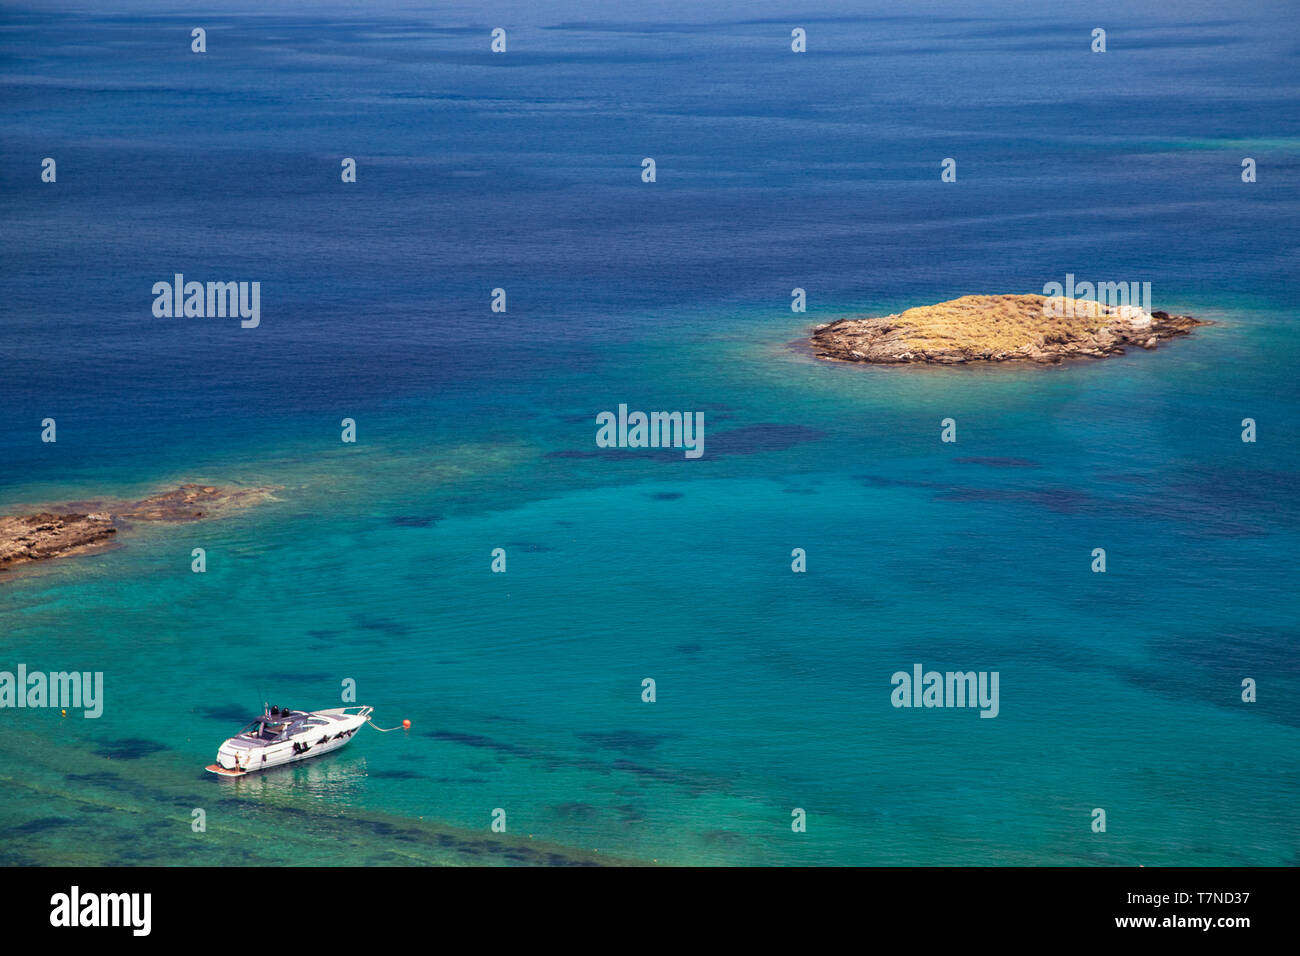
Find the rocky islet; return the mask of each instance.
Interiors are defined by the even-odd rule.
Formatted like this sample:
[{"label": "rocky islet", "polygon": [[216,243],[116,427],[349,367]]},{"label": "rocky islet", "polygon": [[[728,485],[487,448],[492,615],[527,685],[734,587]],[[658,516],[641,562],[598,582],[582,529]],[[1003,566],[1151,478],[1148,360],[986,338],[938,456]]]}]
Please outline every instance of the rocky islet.
[{"label": "rocky islet", "polygon": [[1196,318],[1159,311],[1147,312],[1138,307],[1038,295],[970,295],[929,306],[915,307],[893,315],[871,318],[845,318],[818,326],[811,332],[811,344],[817,357],[830,360],[879,364],[956,364],[1017,361],[1052,365],[1071,358],[1100,358],[1123,354],[1129,345],[1151,350],[1167,339],[1187,334],[1195,327],[1210,324]]}]

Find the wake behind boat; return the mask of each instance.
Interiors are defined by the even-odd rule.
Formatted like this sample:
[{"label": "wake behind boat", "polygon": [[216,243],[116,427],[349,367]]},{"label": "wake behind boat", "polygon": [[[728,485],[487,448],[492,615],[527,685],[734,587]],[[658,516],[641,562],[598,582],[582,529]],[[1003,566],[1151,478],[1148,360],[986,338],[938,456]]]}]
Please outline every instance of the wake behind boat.
[{"label": "wake behind boat", "polygon": [[368,706],[341,707],[313,712],[296,711],[268,705],[263,715],[220,746],[215,763],[205,767],[210,772],[225,776],[238,776],[314,757],[343,747],[362,726],[369,721],[373,708]]}]

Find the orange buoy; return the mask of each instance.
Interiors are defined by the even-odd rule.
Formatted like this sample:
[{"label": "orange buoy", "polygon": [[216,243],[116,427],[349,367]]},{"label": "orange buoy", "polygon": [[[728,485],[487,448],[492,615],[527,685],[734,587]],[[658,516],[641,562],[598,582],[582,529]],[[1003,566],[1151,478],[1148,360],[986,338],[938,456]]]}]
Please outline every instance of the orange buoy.
[{"label": "orange buoy", "polygon": [[401,722],[404,729],[410,729],[411,725],[411,721],[409,719],[405,719]]}]

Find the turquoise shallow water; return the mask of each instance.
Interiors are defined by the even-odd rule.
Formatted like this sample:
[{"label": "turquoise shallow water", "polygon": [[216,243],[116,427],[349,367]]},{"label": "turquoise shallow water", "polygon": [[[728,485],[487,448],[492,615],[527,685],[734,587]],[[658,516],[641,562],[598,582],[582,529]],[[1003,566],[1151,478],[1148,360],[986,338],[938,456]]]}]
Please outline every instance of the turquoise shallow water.
[{"label": "turquoise shallow water", "polygon": [[[290,809],[376,815],[356,859],[403,860],[392,817],[483,831],[492,808],[506,807],[511,831],[621,857],[678,862],[927,863],[1289,863],[1294,832],[1294,668],[1288,651],[1294,514],[1287,456],[1240,443],[1235,418],[1267,399],[1268,382],[1212,388],[1217,339],[1233,333],[1242,349],[1267,325],[1215,326],[1156,353],[1060,369],[935,372],[824,366],[781,346],[786,320],[749,318],[773,346],[735,341],[724,372],[699,376],[697,404],[720,404],[716,457],[608,462],[545,456],[586,442],[595,426],[554,416],[514,441],[429,445],[404,407],[368,420],[356,448],[321,442],[254,466],[229,464],[210,473],[284,486],[270,505],[211,524],[143,529],[111,554],[40,568],[5,586],[7,641],[30,667],[105,670],[107,711],[99,721],[5,712],[18,737],[6,759],[10,860],[60,860],[101,824],[85,804],[130,805],[140,822],[97,849],[153,862],[199,862],[186,813],[214,802],[212,836],[260,824],[258,858],[299,863],[330,858],[336,828],[314,820],[305,839]],[[262,699],[325,707],[348,676],[387,725],[409,716],[411,733],[362,736],[342,755],[234,785],[202,778],[215,746]],[[937,669],[999,670],[1001,715],[891,709],[889,675],[918,661]],[[728,454],[725,434],[779,417],[817,423],[793,448]],[[1182,382],[1196,377],[1218,437],[1184,419]],[[412,839],[412,860],[461,858],[426,834]],[[809,810],[816,825],[796,840],[785,822],[794,806]],[[1086,826],[1093,806],[1109,808],[1111,831],[1095,840]],[[648,361],[624,392],[640,394],[665,372]],[[1265,690],[1250,707],[1237,700],[1240,676],[1255,676]],[[946,410],[960,422],[956,446],[936,440]],[[192,546],[209,550],[207,574],[187,571]],[[808,550],[809,573],[790,573],[791,548]],[[507,574],[489,572],[491,548],[507,548]],[[1088,571],[1094,546],[1107,547],[1107,574]],[[750,380],[743,414],[733,408],[736,378]],[[654,705],[638,699],[644,676],[659,683]],[[699,365],[718,349],[699,342]]]},{"label": "turquoise shallow water", "polygon": [[[1059,60],[1069,51],[1070,11],[1030,22],[1010,12],[946,25],[839,14],[833,71],[762,58],[768,23],[617,24],[522,30],[512,71],[491,66],[421,20],[230,19],[220,70],[168,59],[167,19],[82,20],[88,51],[52,44],[60,16],[25,14],[7,39],[6,151],[67,154],[55,200],[7,171],[5,255],[0,507],[145,494],[187,481],[276,486],[275,501],[219,521],[130,528],[115,551],[26,570],[0,586],[1,668],[103,670],[108,694],[102,719],[0,708],[0,860],[6,863],[312,863],[1295,864],[1297,838],[1296,491],[1295,86],[1269,19],[1176,24],[1154,9],[1129,22],[1147,52],[1116,89],[1084,61],[1050,72],[1025,28]],[[1216,322],[1154,352],[1059,368],[889,369],[821,364],[796,345],[813,322],[857,311],[877,314],[970,291],[1033,291],[1065,274],[1152,280],[1158,306]],[[362,734],[342,753],[256,778],[219,782],[200,769],[261,703],[334,707],[347,677],[384,727],[411,718],[410,733]],[[264,280],[264,336],[210,323],[161,324],[149,316],[151,282],[177,271]],[[705,457],[596,452],[595,413],[618,406],[705,412]],[[920,661],[928,669],[1000,672],[1000,714],[890,707],[891,675]],[[650,148],[671,159],[654,195],[621,184]],[[370,137],[357,195],[336,195],[337,158]],[[1259,150],[1270,174],[1243,196],[1237,142]],[[933,152],[960,155],[960,194],[940,194]],[[359,73],[308,56],[322,45],[373,64]],[[1205,71],[1231,69],[1254,98],[1219,92]],[[793,286],[813,289],[808,316],[788,311]],[[508,286],[510,312],[490,314],[486,291]],[[36,422],[57,416],[59,443],[40,445]],[[952,74],[964,76],[952,102],[931,95]],[[343,416],[358,420],[357,444],[338,441]],[[207,549],[207,573],[189,572],[191,548]],[[190,227],[173,224],[183,196],[195,206]],[[807,550],[808,573],[791,573],[791,549]],[[1240,701],[1242,678],[1258,681],[1258,702]],[[791,809],[808,811],[808,832],[791,832]],[[957,420],[957,444],[938,440],[946,417]],[[496,807],[507,810],[507,834],[488,830]],[[1107,573],[1089,571],[1095,547],[1107,549]],[[1258,422],[1258,442],[1239,440],[1244,417]],[[1107,833],[1089,829],[1095,807],[1107,810]],[[1031,99],[1013,76],[1043,80]]]}]

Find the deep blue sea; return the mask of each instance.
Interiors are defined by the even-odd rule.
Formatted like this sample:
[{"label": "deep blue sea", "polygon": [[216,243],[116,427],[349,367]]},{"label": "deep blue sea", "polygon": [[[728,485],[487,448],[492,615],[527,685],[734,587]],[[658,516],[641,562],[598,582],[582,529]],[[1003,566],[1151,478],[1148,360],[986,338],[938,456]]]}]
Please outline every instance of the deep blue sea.
[{"label": "deep blue sea", "polygon": [[[142,6],[129,15],[70,5],[0,7],[0,514],[75,500],[132,498],[192,482],[277,488],[274,501],[217,521],[129,528],[113,551],[10,571],[0,582],[0,669],[103,671],[104,716],[0,708],[0,864],[337,864],[468,863],[1296,865],[1300,832],[1300,696],[1295,587],[1300,526],[1296,302],[1300,292],[1300,23],[1290,3],[646,3]],[[1070,273],[1091,281],[1150,281],[1155,307],[1215,322],[1154,351],[1063,367],[898,368],[825,364],[801,345],[812,325],[850,314],[881,315],[970,293],[1037,292]],[[385,728],[410,718],[410,732],[362,733],[341,753],[236,781],[203,773],[215,750],[268,702],[308,709],[338,706],[346,678]],[[705,455],[596,448],[596,414],[618,408],[704,412]],[[155,318],[151,288],[178,273],[199,281],[260,281],[260,327],[225,318]],[[891,674],[924,668],[1000,673],[1000,710],[893,708]],[[190,52],[192,28],[206,28],[207,53]],[[807,53],[791,52],[792,28],[807,30]],[[507,52],[490,52],[492,28],[506,29]],[[207,573],[190,572],[194,547],[207,550]],[[42,158],[57,160],[57,182],[41,182]]]}]

